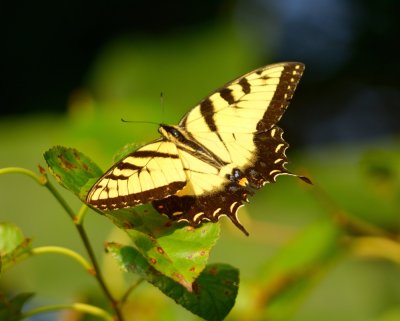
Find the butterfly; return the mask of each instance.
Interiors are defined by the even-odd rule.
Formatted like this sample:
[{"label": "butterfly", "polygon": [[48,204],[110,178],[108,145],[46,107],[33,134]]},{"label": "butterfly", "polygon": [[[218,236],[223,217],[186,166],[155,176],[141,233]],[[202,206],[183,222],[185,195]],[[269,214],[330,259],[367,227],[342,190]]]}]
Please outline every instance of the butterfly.
[{"label": "butterfly", "polygon": [[[296,175],[289,172],[285,167],[287,160],[285,152],[289,145],[282,139],[283,130],[276,125],[287,108],[304,70],[304,64],[297,62],[285,62],[265,66],[250,72],[228,83],[204,99],[187,113],[177,125],[160,124],[159,128],[160,138],[141,147],[114,164],[93,186],[88,193],[86,200],[88,204],[101,210],[110,210],[131,207],[150,202],[158,212],[167,215],[172,221],[184,221],[195,226],[205,221],[217,222],[225,214],[243,233],[249,234],[239,220],[237,214],[238,210],[253,192],[268,183],[273,183],[279,175]],[[308,178],[297,176],[308,182]]]}]

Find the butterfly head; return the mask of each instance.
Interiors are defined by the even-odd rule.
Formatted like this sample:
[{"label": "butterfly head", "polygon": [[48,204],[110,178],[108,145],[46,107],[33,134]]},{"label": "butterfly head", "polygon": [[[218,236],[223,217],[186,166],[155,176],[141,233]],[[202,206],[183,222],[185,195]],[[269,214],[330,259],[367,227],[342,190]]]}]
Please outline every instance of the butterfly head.
[{"label": "butterfly head", "polygon": [[168,140],[172,142],[181,142],[185,140],[184,136],[180,130],[175,126],[165,125],[166,124],[161,124],[158,131],[163,136]]}]

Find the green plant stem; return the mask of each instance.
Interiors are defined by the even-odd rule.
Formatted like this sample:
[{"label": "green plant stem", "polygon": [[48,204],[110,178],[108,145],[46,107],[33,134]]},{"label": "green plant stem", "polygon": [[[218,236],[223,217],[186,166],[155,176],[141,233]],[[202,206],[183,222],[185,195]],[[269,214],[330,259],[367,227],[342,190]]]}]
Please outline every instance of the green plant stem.
[{"label": "green plant stem", "polygon": [[88,209],[88,206],[84,205],[86,204],[83,204],[80,209],[78,213],[75,218],[76,225],[77,224],[84,224],[82,223],[84,219]]},{"label": "green plant stem", "polygon": [[56,246],[44,246],[40,247],[34,248],[31,251],[32,254],[54,253],[65,255],[72,258],[73,259],[83,266],[89,273],[93,274],[93,268],[91,264],[84,258],[79,254],[78,253],[67,248]]},{"label": "green plant stem", "polygon": [[39,176],[34,172],[24,168],[14,167],[8,167],[6,168],[1,168],[0,171],[0,175],[5,174],[16,173],[26,175],[30,177],[35,180],[38,184],[43,185],[43,181],[40,176]]},{"label": "green plant stem", "polygon": [[101,318],[106,321],[115,321],[113,317],[106,311],[102,309],[95,306],[90,305],[81,303],[76,303],[72,304],[64,304],[50,305],[37,308],[31,310],[22,314],[19,320],[23,320],[38,314],[54,311],[61,310],[70,309],[100,317]]},{"label": "green plant stem", "polygon": [[49,181],[46,174],[39,175],[27,169],[15,167],[6,168],[0,169],[0,175],[2,174],[17,173],[26,175],[34,179],[39,184],[46,187],[58,201],[70,217],[74,223],[88,254],[93,267],[92,274],[94,275],[103,291],[110,303],[112,308],[113,309],[118,320],[123,321],[123,317],[117,302],[106,285],[92,248],[85,230],[83,226],[83,220],[86,209],[85,208],[81,208],[77,216],[75,213],[61,195]]},{"label": "green plant stem", "polygon": [[56,198],[72,219],[76,227],[79,234],[88,254],[94,269],[93,274],[96,278],[99,284],[110,303],[119,321],[123,321],[123,317],[121,312],[119,309],[117,302],[106,285],[100,269],[97,262],[93,249],[90,243],[89,239],[83,226],[83,222],[84,214],[86,209],[82,207],[77,216],[57,191],[48,180],[45,185]]},{"label": "green plant stem", "polygon": [[81,238],[87,251],[94,268],[95,276],[98,281],[101,288],[106,296],[110,302],[113,309],[119,321],[123,321],[123,317],[121,312],[119,309],[117,301],[116,301],[106,285],[95,257],[94,252],[87,236],[86,232],[81,224],[76,224],[76,227]]},{"label": "green plant stem", "polygon": [[122,306],[127,300],[129,296],[135,288],[136,289],[144,280],[145,282],[144,278],[141,278],[139,279],[129,287],[119,301],[119,305]]},{"label": "green plant stem", "polygon": [[44,185],[53,195],[58,201],[65,210],[72,220],[75,222],[76,218],[75,219],[75,214],[71,207],[68,204],[61,195],[49,181],[46,175],[42,175],[46,178]]}]

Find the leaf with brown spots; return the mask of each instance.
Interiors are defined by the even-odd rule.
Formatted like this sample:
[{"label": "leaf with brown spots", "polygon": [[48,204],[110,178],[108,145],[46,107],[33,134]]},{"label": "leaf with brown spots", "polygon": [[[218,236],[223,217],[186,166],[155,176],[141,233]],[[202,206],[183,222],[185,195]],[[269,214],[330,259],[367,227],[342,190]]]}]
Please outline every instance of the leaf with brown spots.
[{"label": "leaf with brown spots", "polygon": [[88,183],[90,179],[96,179],[102,174],[102,170],[85,155],[75,149],[57,146],[50,149],[44,153],[44,157],[48,166],[50,172],[62,186],[79,196],[81,200],[85,200],[86,193],[81,193],[82,188]]},{"label": "leaf with brown spots", "polygon": [[189,292],[187,288],[160,273],[152,266],[148,262],[137,250],[132,247],[113,243],[109,243],[106,248],[116,259],[123,270],[136,273],[158,288],[165,294],[173,299],[182,306],[193,313],[209,321],[219,321],[224,319],[233,307],[238,292],[239,278],[239,271],[235,268],[226,264],[211,264],[207,266],[193,283],[193,291]]},{"label": "leaf with brown spots", "polygon": [[106,212],[106,216],[110,217],[118,226],[123,227],[130,224],[134,228],[125,230],[139,251],[156,270],[178,282],[190,290],[193,282],[205,267],[207,263],[211,249],[215,245],[220,233],[220,228],[218,224],[206,223],[194,228],[183,223],[176,223],[170,224],[169,219],[156,212],[151,206],[145,205],[134,210],[130,209],[121,210]]}]

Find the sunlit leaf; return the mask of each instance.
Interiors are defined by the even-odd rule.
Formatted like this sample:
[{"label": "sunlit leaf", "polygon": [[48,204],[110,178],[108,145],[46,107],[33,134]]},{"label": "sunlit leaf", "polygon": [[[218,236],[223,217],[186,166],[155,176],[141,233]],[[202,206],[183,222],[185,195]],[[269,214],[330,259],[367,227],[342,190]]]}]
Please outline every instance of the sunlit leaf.
[{"label": "sunlit leaf", "polygon": [[15,225],[11,223],[0,223],[0,247],[1,269],[0,271],[8,269],[11,266],[17,263],[26,256],[29,252],[31,248],[31,240],[24,237],[22,231]]},{"label": "sunlit leaf", "polygon": [[57,146],[50,149],[43,154],[50,171],[59,183],[66,188],[82,198],[80,192],[83,186],[85,186],[90,179],[99,177],[102,173],[101,169],[85,155],[75,149]]},{"label": "sunlit leaf", "polygon": [[141,254],[137,250],[132,247],[119,245],[111,242],[107,247],[108,251],[111,252],[125,271],[133,272],[138,274],[152,284],[159,288],[162,292],[193,313],[207,320],[212,321],[223,320],[232,308],[235,302],[238,290],[239,278],[239,271],[235,268],[225,264],[212,264],[207,266],[198,277],[193,284],[192,291],[163,275],[153,268]]},{"label": "sunlit leaf", "polygon": [[9,299],[4,295],[0,292],[0,320],[9,321],[15,321],[19,320],[22,314],[21,309],[22,311],[23,305],[35,294],[31,293],[22,293],[17,295],[11,299]]},{"label": "sunlit leaf", "polygon": [[178,282],[190,290],[192,282],[196,279],[207,263],[210,251],[214,245],[219,236],[220,229],[219,224],[211,223],[206,223],[195,228],[184,223],[172,223],[165,217],[161,215],[149,206],[134,211],[130,210],[123,210],[108,212],[107,215],[113,219],[114,223],[126,230],[140,252],[155,269]]},{"label": "sunlit leaf", "polygon": [[12,252],[17,246],[21,244],[24,240],[25,239],[23,234],[19,227],[12,223],[0,223],[0,255],[3,256]]}]

